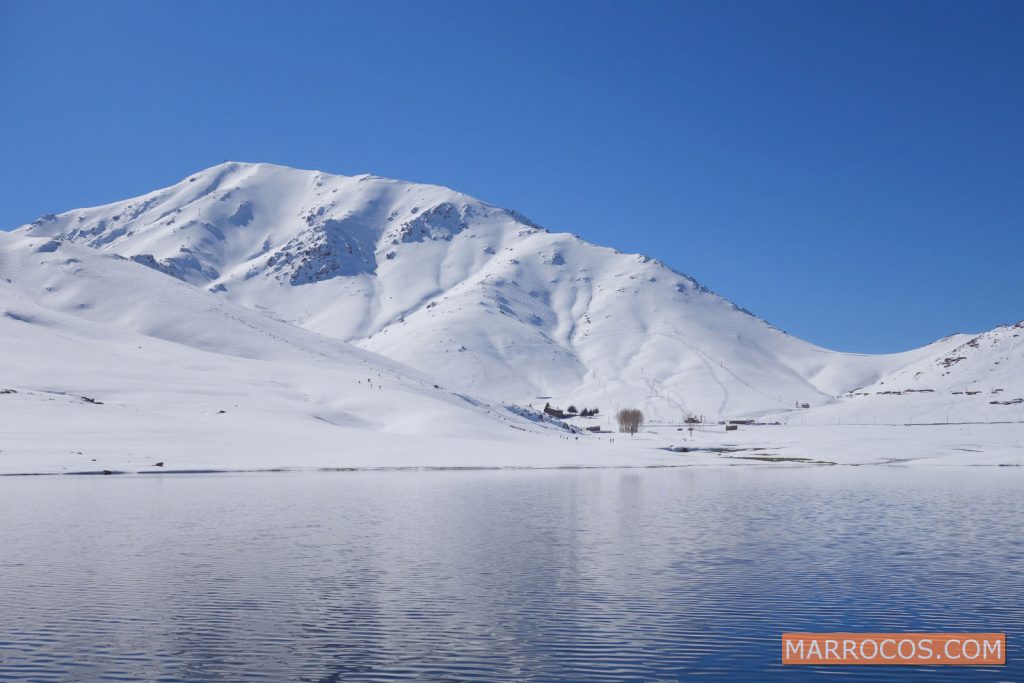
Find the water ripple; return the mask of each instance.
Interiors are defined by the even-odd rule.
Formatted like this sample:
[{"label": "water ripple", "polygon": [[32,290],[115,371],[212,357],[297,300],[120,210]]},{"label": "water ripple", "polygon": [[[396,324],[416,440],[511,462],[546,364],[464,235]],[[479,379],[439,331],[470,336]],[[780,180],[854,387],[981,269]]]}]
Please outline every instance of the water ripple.
[{"label": "water ripple", "polygon": [[950,470],[924,472],[880,468],[768,469],[718,471],[436,472],[0,479],[0,681],[397,681],[657,681],[695,678],[765,680],[838,676],[858,680],[888,680],[892,668],[781,668],[779,638],[782,631],[996,630],[1008,632],[1008,667],[900,670],[916,679],[1023,679],[1020,644],[1024,631],[1020,473]]}]

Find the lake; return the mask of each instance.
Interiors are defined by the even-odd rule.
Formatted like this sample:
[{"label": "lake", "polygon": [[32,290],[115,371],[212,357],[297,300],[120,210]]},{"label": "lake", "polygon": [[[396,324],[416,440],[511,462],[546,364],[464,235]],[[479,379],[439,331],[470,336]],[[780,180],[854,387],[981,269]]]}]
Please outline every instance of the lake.
[{"label": "lake", "polygon": [[[0,477],[0,680],[306,681],[441,680],[510,681],[639,681],[688,679],[817,680],[829,673],[851,679],[1024,680],[1024,471],[1018,468],[738,467],[714,468],[500,471],[393,471],[115,476]],[[923,631],[1006,631],[1008,666],[986,668],[786,667],[780,665],[782,631]]]}]

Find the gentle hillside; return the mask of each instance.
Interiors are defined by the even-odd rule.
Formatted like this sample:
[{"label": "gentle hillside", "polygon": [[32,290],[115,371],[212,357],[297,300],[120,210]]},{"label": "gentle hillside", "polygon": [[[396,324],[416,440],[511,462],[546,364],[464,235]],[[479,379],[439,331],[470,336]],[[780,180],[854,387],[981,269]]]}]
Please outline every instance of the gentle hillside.
[{"label": "gentle hillside", "polygon": [[976,336],[960,336],[958,345],[918,360],[869,385],[844,395],[841,403],[812,413],[806,417],[815,422],[841,421],[863,423],[919,423],[1024,421],[1024,320],[1013,325],[1006,325]]},{"label": "gentle hillside", "polygon": [[[140,467],[153,452],[172,460],[176,453],[215,460],[228,450],[237,462],[246,463],[249,456],[274,456],[276,464],[289,461],[292,450],[309,462],[311,451],[328,467],[334,459],[373,461],[374,453],[421,451],[427,462],[433,449],[448,454],[462,450],[486,464],[488,451],[472,440],[547,440],[557,430],[540,426],[494,404],[456,393],[411,369],[339,341],[266,317],[115,255],[52,240],[0,233],[0,472],[6,457],[42,463],[83,450],[80,469],[103,467],[103,456],[138,454]],[[432,439],[446,445],[432,447]]]}]

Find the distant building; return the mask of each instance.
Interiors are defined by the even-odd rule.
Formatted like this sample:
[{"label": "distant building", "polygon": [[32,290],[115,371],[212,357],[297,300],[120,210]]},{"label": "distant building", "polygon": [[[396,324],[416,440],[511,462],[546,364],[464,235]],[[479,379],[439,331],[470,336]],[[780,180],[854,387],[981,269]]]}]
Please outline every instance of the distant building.
[{"label": "distant building", "polygon": [[563,410],[552,407],[549,403],[545,405],[543,410],[545,414],[560,419],[564,419],[569,417]]}]

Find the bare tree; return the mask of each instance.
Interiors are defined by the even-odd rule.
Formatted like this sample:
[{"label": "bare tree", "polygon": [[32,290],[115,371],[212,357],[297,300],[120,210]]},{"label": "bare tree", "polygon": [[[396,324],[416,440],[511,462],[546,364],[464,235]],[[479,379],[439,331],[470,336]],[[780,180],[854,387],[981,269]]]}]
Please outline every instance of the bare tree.
[{"label": "bare tree", "polygon": [[616,415],[619,427],[619,431],[623,433],[629,433],[631,436],[640,430],[644,422],[644,417],[642,412],[638,409],[622,409]]}]

